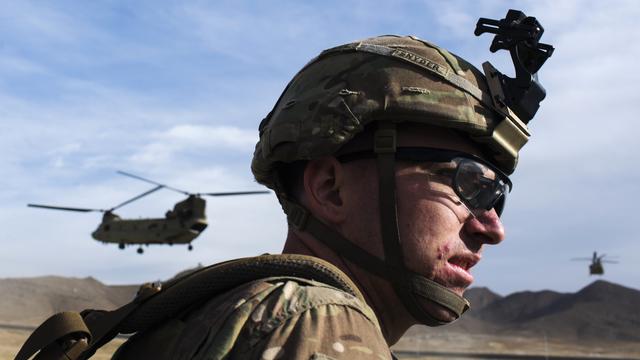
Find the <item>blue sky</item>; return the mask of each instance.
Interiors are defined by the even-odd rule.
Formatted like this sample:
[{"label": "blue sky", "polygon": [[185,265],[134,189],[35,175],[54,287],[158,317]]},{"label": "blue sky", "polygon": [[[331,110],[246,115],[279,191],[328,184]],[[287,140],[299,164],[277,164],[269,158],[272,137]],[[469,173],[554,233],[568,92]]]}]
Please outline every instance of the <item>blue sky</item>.
[{"label": "blue sky", "polygon": [[[509,7],[537,17],[546,28],[543,40],[557,48],[539,76],[549,95],[530,127],[534,136],[523,150],[504,217],[508,239],[501,245],[486,249],[484,261],[475,268],[476,284],[504,294],[522,290],[574,291],[594,280],[587,275],[587,263],[571,262],[569,258],[589,256],[594,250],[618,256],[620,263],[606,267],[604,279],[640,289],[640,245],[634,221],[639,198],[638,123],[637,117],[640,47],[640,5],[635,1],[566,1],[261,1],[134,1],[16,1],[3,3],[0,13],[0,236],[0,278],[45,275],[93,276],[107,283],[133,283],[166,278],[187,267],[280,250],[286,229],[284,218],[273,195],[208,199],[209,229],[194,242],[195,251],[189,252],[183,247],[151,247],[140,257],[132,247],[124,251],[93,241],[90,235],[101,219],[98,213],[80,214],[26,208],[28,202],[84,207],[107,208],[148,189],[149,185],[115,174],[121,169],[195,192],[261,189],[253,180],[248,167],[257,135],[257,126],[296,71],[323,49],[354,40],[382,34],[413,34],[445,47],[479,66],[487,59],[504,72],[512,74],[508,53],[489,53],[490,36],[476,37],[472,35],[477,17],[502,18]],[[123,217],[159,217],[182,196],[165,190],[118,210]]]}]

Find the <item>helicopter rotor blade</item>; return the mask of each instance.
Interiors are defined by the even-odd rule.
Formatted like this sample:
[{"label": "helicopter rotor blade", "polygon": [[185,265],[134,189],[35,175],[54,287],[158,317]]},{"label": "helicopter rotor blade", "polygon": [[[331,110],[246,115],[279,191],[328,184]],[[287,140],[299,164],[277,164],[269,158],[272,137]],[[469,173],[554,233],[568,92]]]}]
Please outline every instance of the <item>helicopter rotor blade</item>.
[{"label": "helicopter rotor blade", "polygon": [[215,196],[227,196],[240,195],[261,194],[269,193],[271,191],[244,191],[240,192],[223,192],[203,193],[202,193],[198,195]]},{"label": "helicopter rotor blade", "polygon": [[100,209],[81,208],[69,207],[64,207],[47,205],[37,204],[27,204],[28,207],[42,208],[46,209],[61,210],[65,211],[84,212],[105,212],[108,210]]},{"label": "helicopter rotor blade", "polygon": [[117,171],[119,174],[133,178],[142,181],[153,184],[158,186],[162,186],[164,188],[188,195],[192,195],[189,192],[169,186],[168,185],[159,183],[133,174],[122,171]]},{"label": "helicopter rotor blade", "polygon": [[603,263],[607,263],[614,264],[620,263],[618,261],[608,260],[602,260]]},{"label": "helicopter rotor blade", "polygon": [[601,260],[608,255],[605,254],[602,254],[598,256],[597,257],[598,260]]},{"label": "helicopter rotor blade", "polygon": [[157,186],[147,191],[128,200],[110,209],[110,211],[112,211],[121,207],[137,200],[154,192],[163,188],[165,187],[162,185],[157,185]]},{"label": "helicopter rotor blade", "polygon": [[573,258],[570,260],[575,261],[590,261],[593,259],[589,258]]}]

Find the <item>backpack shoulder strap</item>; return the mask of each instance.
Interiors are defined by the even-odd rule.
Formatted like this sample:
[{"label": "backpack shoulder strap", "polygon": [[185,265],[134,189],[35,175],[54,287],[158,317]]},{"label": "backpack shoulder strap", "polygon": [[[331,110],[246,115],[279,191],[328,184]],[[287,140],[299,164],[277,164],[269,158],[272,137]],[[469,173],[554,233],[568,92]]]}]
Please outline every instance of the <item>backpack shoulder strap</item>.
[{"label": "backpack shoulder strap", "polygon": [[[24,344],[15,358],[16,360],[27,359],[37,352],[41,349],[48,349],[47,354],[41,353],[38,357],[46,356],[51,359],[65,359],[65,352],[70,349],[61,350],[60,348],[47,347],[52,339],[57,342],[64,343],[73,339],[78,342],[77,350],[85,350],[91,339],[91,333],[87,327],[81,315],[76,312],[62,312],[54,315],[49,318],[38,327],[30,336]],[[80,343],[82,338],[86,340]],[[61,346],[65,348],[68,346]]]},{"label": "backpack shoulder strap", "polygon": [[174,317],[189,306],[200,302],[250,281],[277,276],[290,276],[311,279],[330,285],[349,293],[364,301],[362,294],[351,280],[335,266],[321,259],[309,256],[293,254],[266,255],[229,261],[209,266],[162,285],[156,284],[146,284],[141,287],[133,301],[113,311],[86,310],[80,313],[62,313],[54,315],[37,328],[26,341],[15,359],[26,360],[38,352],[36,359],[47,360],[51,359],[78,360],[89,358],[102,346],[119,334],[130,334],[143,331]]}]

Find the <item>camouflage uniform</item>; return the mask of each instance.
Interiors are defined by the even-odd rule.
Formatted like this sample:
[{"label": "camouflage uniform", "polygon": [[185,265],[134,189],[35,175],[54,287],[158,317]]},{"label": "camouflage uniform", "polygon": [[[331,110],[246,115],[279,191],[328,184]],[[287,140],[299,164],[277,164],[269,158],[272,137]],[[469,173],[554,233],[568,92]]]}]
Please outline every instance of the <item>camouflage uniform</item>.
[{"label": "camouflage uniform", "polygon": [[361,359],[391,359],[392,355],[383,337],[373,310],[357,297],[322,283],[294,277],[276,277],[254,281],[238,287],[231,291],[213,298],[203,305],[179,318],[171,321],[158,328],[135,336],[125,343],[114,357],[119,360],[147,358],[166,359]]}]

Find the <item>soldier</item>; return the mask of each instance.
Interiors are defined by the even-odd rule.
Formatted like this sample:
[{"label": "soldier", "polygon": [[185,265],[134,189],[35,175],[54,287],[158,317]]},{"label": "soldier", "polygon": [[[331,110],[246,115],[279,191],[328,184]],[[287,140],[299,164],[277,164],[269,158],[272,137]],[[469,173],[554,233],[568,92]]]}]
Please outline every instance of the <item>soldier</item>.
[{"label": "soldier", "polygon": [[251,167],[257,181],[274,190],[287,216],[289,228],[283,253],[308,255],[331,263],[341,275],[345,275],[356,285],[355,295],[311,279],[292,276],[263,279],[247,283],[216,297],[160,329],[135,336],[119,350],[116,359],[149,355],[150,344],[163,344],[161,352],[169,358],[200,359],[391,359],[390,347],[414,324],[441,325],[457,319],[469,306],[462,293],[474,281],[470,269],[479,262],[484,244],[499,244],[504,238],[504,229],[499,217],[512,184],[506,174],[514,171],[519,149],[528,138],[526,126],[513,113],[498,109],[483,74],[467,62],[441,48],[414,37],[383,36],[327,49],[303,68],[292,80],[262,124]]},{"label": "soldier", "polygon": [[[510,9],[506,20],[480,22],[476,34],[486,31],[498,33],[491,49],[505,48],[511,50],[518,78],[507,78],[485,62],[484,75],[466,61],[433,44],[414,37],[382,36],[327,49],[296,74],[259,128],[260,134],[251,167],[256,180],[275,191],[290,225],[282,254],[222,263],[165,290],[146,289],[161,296],[147,300],[144,290],[137,300],[109,314],[91,311],[82,315],[89,329],[58,331],[65,334],[94,333],[83,340],[46,348],[69,353],[91,352],[122,329],[144,329],[129,339],[113,357],[117,359],[391,359],[390,347],[414,324],[443,325],[455,320],[470,306],[461,295],[472,282],[471,268],[479,262],[484,244],[499,244],[505,237],[500,215],[512,185],[507,175],[514,171],[520,149],[530,137],[525,123],[531,120],[545,94],[535,75],[554,48],[537,42],[543,31],[535,19]],[[49,341],[40,341],[40,334],[48,334],[46,323],[23,352],[24,358]],[[216,283],[214,296],[194,296],[210,283]],[[184,292],[187,306],[174,306]],[[168,308],[179,309],[179,316],[165,314]],[[160,320],[149,321],[147,314]]]}]

